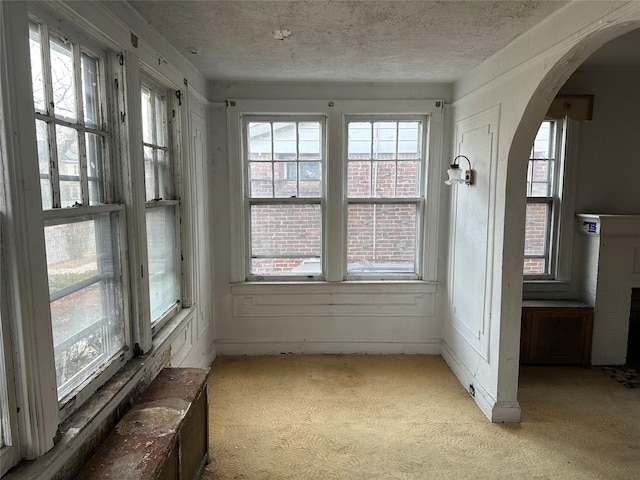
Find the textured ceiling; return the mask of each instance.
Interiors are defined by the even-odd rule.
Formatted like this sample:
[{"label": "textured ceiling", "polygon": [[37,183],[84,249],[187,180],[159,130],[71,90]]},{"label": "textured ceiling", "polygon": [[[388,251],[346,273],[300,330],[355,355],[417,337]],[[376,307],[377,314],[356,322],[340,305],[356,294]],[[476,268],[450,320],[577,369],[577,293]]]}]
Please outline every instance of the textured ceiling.
[{"label": "textured ceiling", "polygon": [[[144,18],[211,80],[230,81],[323,81],[346,82],[452,82],[568,2],[523,0],[513,1],[286,1],[280,0],[238,1],[133,1],[129,2]],[[274,39],[275,30],[290,30],[292,36],[282,40]]]}]

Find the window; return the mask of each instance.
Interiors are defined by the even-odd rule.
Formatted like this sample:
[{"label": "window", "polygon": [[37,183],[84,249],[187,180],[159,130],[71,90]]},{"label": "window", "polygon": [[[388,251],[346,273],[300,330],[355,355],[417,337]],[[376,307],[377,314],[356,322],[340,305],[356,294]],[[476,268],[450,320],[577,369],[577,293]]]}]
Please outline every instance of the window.
[{"label": "window", "polygon": [[180,292],[179,203],[176,191],[174,154],[175,150],[172,146],[177,135],[172,130],[177,113],[174,108],[169,116],[169,90],[155,86],[151,81],[144,81],[141,88],[143,141],[145,182],[147,246],[149,273],[149,287],[151,318],[152,323],[156,327],[180,306]]},{"label": "window", "polygon": [[437,202],[439,184],[435,173],[439,167],[428,160],[439,153],[442,123],[441,102],[377,101],[278,101],[233,100],[227,109],[230,155],[238,160],[230,165],[231,192],[239,201],[231,205],[232,238],[245,238],[244,243],[232,244],[232,278],[234,282],[269,280],[303,281],[308,280],[344,281],[349,280],[432,280],[436,278]]},{"label": "window", "polygon": [[351,117],[347,121],[347,259],[347,274],[387,275],[396,273],[417,274],[419,261],[418,252],[424,198],[422,193],[423,187],[422,175],[425,161],[423,140],[426,118],[399,119],[395,118],[376,118],[372,119]]},{"label": "window", "polygon": [[106,119],[104,77],[105,55],[97,48],[79,44],[50,31],[46,24],[31,23],[29,31],[35,123],[46,248],[51,322],[54,344],[58,399],[63,403],[100,376],[108,376],[131,355],[129,329],[124,301],[122,268],[123,206],[115,202],[112,190],[113,180],[108,173],[113,167],[110,150],[111,138]]},{"label": "window", "polygon": [[267,118],[247,117],[244,123],[247,206],[249,211],[249,249],[250,255],[249,276],[321,275],[322,255],[322,237],[324,184],[322,178],[322,166],[325,161],[325,119],[317,117],[273,117]]},{"label": "window", "polygon": [[556,120],[544,120],[541,125],[535,139],[528,162],[524,265],[524,274],[530,277],[551,278],[554,274],[554,257],[558,248],[560,205],[561,175],[563,168],[563,122]]}]

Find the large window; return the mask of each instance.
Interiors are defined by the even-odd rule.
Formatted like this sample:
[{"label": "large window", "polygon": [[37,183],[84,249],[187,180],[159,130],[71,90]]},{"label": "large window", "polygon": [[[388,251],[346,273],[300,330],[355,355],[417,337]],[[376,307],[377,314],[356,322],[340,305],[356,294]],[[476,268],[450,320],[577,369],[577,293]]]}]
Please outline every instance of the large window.
[{"label": "large window", "polygon": [[46,247],[51,319],[54,345],[58,398],[62,403],[90,382],[104,374],[131,354],[129,332],[124,302],[122,265],[123,207],[115,202],[112,188],[113,178],[106,173],[114,167],[110,150],[111,138],[106,117],[104,80],[105,57],[97,48],[79,44],[50,31],[46,24],[31,23],[29,30],[35,123]]},{"label": "large window", "polygon": [[350,117],[347,122],[347,251],[347,275],[362,275],[418,274],[419,243],[424,198],[422,177],[425,161],[423,139],[426,118],[364,118]]},{"label": "large window", "polygon": [[244,125],[246,142],[245,155],[246,187],[249,215],[249,249],[250,255],[249,276],[320,275],[322,268],[322,239],[324,183],[322,173],[325,160],[325,119],[316,117],[276,118],[246,117]]},{"label": "large window", "polygon": [[544,120],[540,127],[532,147],[528,165],[527,180],[527,195],[524,264],[524,274],[530,278],[552,278],[554,271],[554,261],[557,251],[560,208],[560,182],[562,166],[563,122],[555,120]]},{"label": "large window", "polygon": [[239,237],[245,239],[244,245],[234,245],[233,281],[260,280],[426,280],[435,278],[435,250],[431,251],[437,237],[434,219],[437,213],[428,209],[430,195],[437,195],[437,186],[427,188],[429,158],[433,149],[428,140],[441,123],[431,120],[441,110],[431,102],[290,102],[277,105],[273,102],[244,101],[242,108],[262,108],[273,113],[274,108],[283,107],[282,114],[243,114],[237,109],[228,111],[229,129],[238,146],[238,164],[231,166],[233,179],[237,173],[243,184],[232,184],[232,195],[236,187],[240,202],[232,207],[232,227]]},{"label": "large window", "polygon": [[179,203],[176,193],[175,156],[174,144],[176,135],[172,129],[177,113],[175,109],[171,109],[173,115],[169,116],[169,92],[147,81],[141,87],[146,210],[147,248],[149,271],[149,287],[151,318],[152,324],[157,324],[180,306]]}]

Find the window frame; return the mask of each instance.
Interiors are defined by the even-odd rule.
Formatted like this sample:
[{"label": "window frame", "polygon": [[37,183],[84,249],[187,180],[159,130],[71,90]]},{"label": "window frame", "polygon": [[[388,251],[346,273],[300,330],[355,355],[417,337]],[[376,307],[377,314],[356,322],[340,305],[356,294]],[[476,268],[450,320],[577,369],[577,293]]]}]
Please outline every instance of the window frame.
[{"label": "window frame", "polygon": [[[543,273],[528,274],[523,271],[523,282],[553,282],[568,281],[570,274],[571,248],[574,202],[575,178],[575,146],[578,124],[566,117],[562,119],[545,118],[541,124],[545,122],[552,122],[554,126],[554,167],[553,178],[550,183],[552,190],[552,195],[544,197],[529,196],[526,191],[526,205],[533,204],[549,204],[550,212],[547,224],[546,252],[547,272]],[[524,254],[524,259],[538,257]],[[528,161],[527,173],[529,170],[529,162],[536,160],[530,157]],[[540,128],[536,132],[536,137]]]},{"label": "window frame", "polygon": [[[345,207],[344,218],[345,240],[344,248],[345,262],[344,279],[364,281],[369,280],[419,280],[422,276],[422,259],[424,252],[422,236],[424,230],[426,193],[426,176],[428,161],[428,149],[429,115],[415,115],[399,114],[373,115],[369,114],[363,115],[354,114],[345,116],[344,142],[345,150],[343,159],[344,165],[344,187]],[[382,122],[386,121],[399,123],[406,121],[416,121],[421,123],[420,140],[421,153],[417,182],[418,195],[411,197],[376,197],[372,195],[368,197],[349,197],[348,192],[348,134],[349,124],[353,122]],[[347,260],[348,248],[347,242],[349,229],[348,218],[349,214],[348,209],[350,205],[394,205],[396,204],[416,205],[416,213],[414,267],[412,272],[396,272],[349,273]],[[372,162],[379,161],[371,159]],[[396,157],[395,162],[399,161]]]},{"label": "window frame", "polygon": [[[120,179],[114,177],[118,160],[115,156],[117,149],[109,117],[114,99],[106,85],[110,67],[109,56],[110,48],[76,31],[65,24],[57,22],[45,12],[34,7],[29,13],[28,29],[35,25],[39,29],[41,62],[43,67],[43,89],[45,106],[52,105],[52,109],[40,110],[34,105],[33,113],[35,122],[40,121],[46,122],[48,144],[47,153],[49,157],[49,178],[53,201],[48,209],[42,204],[42,228],[52,224],[73,224],[78,218],[110,213],[118,213],[117,231],[112,232],[111,244],[119,246],[117,270],[119,274],[119,286],[122,318],[120,319],[124,335],[122,347],[113,353],[108,361],[69,388],[58,390],[59,422],[64,421],[87,400],[134,355],[131,319],[128,302],[129,297],[128,270],[125,245],[122,239],[127,237],[125,205],[116,201],[115,185]],[[56,117],[53,102],[53,86],[47,72],[50,63],[49,52],[50,36],[54,36],[71,46],[73,57],[76,121]],[[59,194],[57,153],[56,129],[58,125],[75,130],[77,135],[80,167],[81,201],[72,206],[62,207]],[[97,87],[99,110],[99,119],[97,128],[85,125],[83,104],[85,100],[82,93],[81,67],[77,62],[81,60],[83,51],[97,59],[99,73]],[[89,196],[87,159],[85,138],[88,133],[98,135],[102,138],[102,178],[100,186],[103,190],[102,202],[91,204]]]},{"label": "window frame", "polygon": [[[326,282],[398,280],[432,282],[437,280],[437,251],[439,223],[438,199],[440,194],[440,173],[442,159],[444,102],[440,100],[229,100],[227,102],[227,132],[229,153],[231,238],[243,238],[243,242],[231,242],[231,283],[258,282]],[[319,279],[311,275],[298,278],[276,276],[259,278],[253,278],[247,274],[247,211],[245,207],[245,173],[243,163],[242,119],[244,115],[275,115],[326,115],[327,154],[325,174],[326,208],[323,229],[324,241],[323,250],[324,278]],[[361,279],[346,278],[346,151],[346,116],[384,116],[389,117],[394,116],[426,116],[428,120],[424,133],[426,163],[424,170],[424,205],[423,218],[418,245],[422,252],[418,267],[420,274],[410,277],[384,275],[377,278],[367,276]]]},{"label": "window frame", "polygon": [[[146,229],[147,212],[156,209],[172,207],[174,213],[175,225],[174,234],[176,281],[178,289],[178,300],[154,320],[150,306],[149,311],[152,336],[156,335],[184,306],[185,287],[184,282],[184,270],[182,248],[183,237],[182,224],[183,207],[181,201],[182,177],[180,173],[182,168],[181,157],[181,125],[182,121],[181,98],[172,84],[144,65],[140,65],[140,97],[142,93],[142,88],[146,88],[155,94],[162,92],[166,100],[163,125],[166,146],[162,148],[168,156],[163,160],[171,166],[164,172],[164,190],[170,198],[160,198],[159,167],[157,158],[154,154],[154,180],[155,198],[151,199],[146,199],[146,187],[144,174],[142,181],[144,194],[145,232],[145,242],[149,235]],[[144,141],[143,123],[141,112],[140,133],[142,159],[144,163],[144,147],[150,147],[154,149],[161,147]],[[147,247],[146,252],[147,269],[149,267],[149,253]],[[149,301],[152,293],[149,289]]]},{"label": "window frame", "polygon": [[[327,120],[326,116],[314,114],[282,115],[274,114],[270,115],[242,115],[242,154],[243,190],[245,226],[247,234],[244,239],[246,244],[245,253],[246,277],[251,281],[257,281],[269,279],[285,281],[316,280],[323,280],[326,269],[324,257],[326,214],[326,184]],[[321,158],[319,162],[323,167],[319,178],[321,182],[320,195],[316,197],[252,197],[249,173],[249,164],[248,127],[249,123],[262,123],[294,123],[317,122],[321,123],[321,135],[320,142]],[[321,271],[317,274],[313,273],[294,275],[260,275],[251,273],[252,254],[251,237],[251,207],[260,205],[265,206],[319,205],[321,210],[321,221],[320,256]],[[285,177],[289,180],[289,165],[299,165],[301,159],[297,159],[285,161]],[[296,176],[298,188],[300,179]],[[275,183],[275,178],[272,178],[272,187]],[[272,148],[274,140],[271,136]],[[277,162],[273,158],[270,163]]]}]

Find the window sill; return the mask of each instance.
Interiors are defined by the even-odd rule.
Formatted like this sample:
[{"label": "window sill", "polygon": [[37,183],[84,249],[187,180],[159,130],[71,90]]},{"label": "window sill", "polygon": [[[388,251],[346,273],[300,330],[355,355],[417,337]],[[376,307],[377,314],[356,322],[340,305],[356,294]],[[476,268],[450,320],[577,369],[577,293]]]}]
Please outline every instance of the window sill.
[{"label": "window sill", "polygon": [[373,281],[352,281],[330,282],[323,281],[309,282],[293,282],[289,281],[273,282],[247,282],[231,284],[231,295],[243,295],[257,293],[263,294],[274,293],[281,293],[285,290],[290,294],[331,293],[388,293],[393,292],[414,293],[436,292],[439,283],[435,282],[415,280],[377,280]]},{"label": "window sill", "polygon": [[3,480],[23,480],[37,478],[70,477],[89,457],[84,455],[93,451],[94,447],[100,443],[123,414],[163,367],[168,366],[171,360],[170,344],[188,324],[195,311],[195,306],[180,311],[160,329],[153,339],[153,350],[145,355],[133,358],[115,375],[100,388],[91,398],[67,419],[60,427],[61,434],[52,450],[34,461],[24,461],[11,470]]}]

